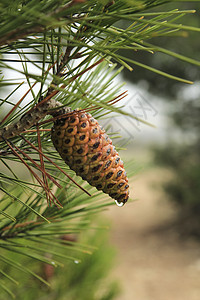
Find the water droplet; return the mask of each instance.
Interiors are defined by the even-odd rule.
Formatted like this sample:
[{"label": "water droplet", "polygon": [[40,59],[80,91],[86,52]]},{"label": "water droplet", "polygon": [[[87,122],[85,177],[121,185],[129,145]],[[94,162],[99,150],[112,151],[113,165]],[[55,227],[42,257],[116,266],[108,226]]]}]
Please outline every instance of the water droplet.
[{"label": "water droplet", "polygon": [[78,260],[74,260],[75,265],[76,264],[79,264],[81,262]]},{"label": "water droplet", "polygon": [[121,207],[125,204],[122,202],[118,202],[116,199],[115,201],[117,205],[117,206]]},{"label": "water droplet", "polygon": [[53,261],[51,261],[52,266],[53,265],[55,265],[57,264]]}]

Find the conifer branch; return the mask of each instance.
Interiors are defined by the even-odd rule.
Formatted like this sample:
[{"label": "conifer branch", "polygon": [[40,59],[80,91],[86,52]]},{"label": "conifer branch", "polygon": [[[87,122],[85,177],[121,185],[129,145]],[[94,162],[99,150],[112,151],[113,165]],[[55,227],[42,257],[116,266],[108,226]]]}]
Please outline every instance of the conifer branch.
[{"label": "conifer branch", "polygon": [[[93,187],[77,178],[77,183],[73,178],[73,171],[69,170],[64,161],[52,147],[53,139],[50,139],[50,126],[52,122],[59,123],[59,119],[71,118],[73,114],[92,111],[94,116],[100,117],[107,114],[111,111],[131,116],[120,108],[113,105],[125,97],[127,93],[119,91],[124,84],[112,84],[113,78],[119,74],[122,68],[115,71],[114,61],[132,71],[136,65],[172,79],[186,81],[139,62],[135,59],[127,59],[124,54],[117,52],[121,49],[127,49],[131,51],[161,52],[199,67],[199,62],[146,42],[151,38],[170,35],[181,29],[199,31],[198,28],[177,24],[178,18],[188,13],[194,13],[194,10],[180,11],[145,12],[145,10],[170,1],[160,0],[131,1],[121,0],[110,1],[88,0],[59,0],[37,1],[11,0],[1,4],[0,21],[0,41],[1,69],[13,71],[13,78],[0,78],[0,84],[12,90],[12,85],[17,83],[17,88],[9,92],[2,102],[5,106],[10,103],[13,107],[5,116],[0,124],[0,159],[9,173],[0,172],[1,183],[0,188],[2,196],[1,201],[0,220],[1,254],[0,259],[5,265],[2,275],[12,282],[9,269],[16,268],[32,275],[44,282],[37,269],[33,272],[30,266],[25,267],[18,258],[18,254],[43,263],[56,266],[63,265],[63,259],[78,260],[73,254],[73,246],[76,241],[70,245],[63,242],[62,235],[67,233],[76,237],[84,229],[90,226],[90,215],[98,212],[114,203],[100,192],[94,193]],[[31,174],[32,181],[24,180],[12,167],[13,162],[27,168]],[[29,84],[29,89],[14,105],[11,98],[17,89],[22,86],[22,81]],[[130,178],[136,171],[131,162],[126,168]],[[119,20],[129,21],[130,26],[119,28]],[[22,101],[31,90],[31,94],[28,103],[22,106]],[[50,208],[50,201],[58,207],[62,204],[63,209]],[[9,259],[8,251],[14,253],[14,261]],[[22,72],[14,63],[23,64]],[[18,79],[15,75],[16,70],[23,78]],[[84,252],[85,248],[77,244],[80,251]],[[35,87],[40,84],[39,93]],[[16,290],[8,285],[12,292]],[[43,200],[47,198],[47,205]],[[17,6],[12,9],[12,4]],[[112,166],[106,163],[106,167]]]},{"label": "conifer branch", "polygon": [[51,110],[56,111],[54,110],[61,106],[59,102],[53,99],[51,99],[47,102],[45,102],[38,106],[33,108],[31,111],[22,116],[20,120],[1,129],[0,130],[0,141],[2,141],[5,139],[7,140],[18,135],[34,126],[39,120],[43,118],[50,113]]},{"label": "conifer branch", "polygon": [[[60,24],[65,25],[78,21],[84,17],[81,18],[76,16],[70,16],[67,12],[67,10],[73,6],[80,4],[85,2],[85,0],[73,0],[71,1],[65,5],[58,8],[56,10],[49,13],[44,18],[48,21],[41,20],[41,25],[37,25],[33,26],[29,25],[29,27],[24,29],[23,25],[20,29],[19,27],[6,34],[0,38],[0,46],[7,45],[8,45],[17,40],[22,39],[28,36],[28,35],[41,33],[51,29],[59,27]],[[60,14],[64,17],[61,21]],[[53,18],[54,22],[51,22]]]},{"label": "conifer branch", "polygon": [[[72,110],[68,107],[63,107],[63,104],[51,98],[56,95],[60,91],[56,87],[52,88],[54,80],[53,80],[47,92],[46,97],[42,100],[35,106],[21,117],[20,120],[1,129],[0,130],[0,141],[14,137],[29,129],[37,123],[43,118],[47,115],[61,115],[69,113]],[[105,59],[102,58],[81,72],[75,75],[69,79],[69,83],[93,68],[99,64]],[[60,72],[64,66],[67,62],[67,59],[61,61],[59,69],[56,75],[63,76]],[[23,96],[17,104],[18,106],[24,98]],[[63,84],[60,89],[64,89],[67,85]],[[68,51],[66,49],[66,54]],[[49,69],[53,67],[51,66]],[[28,91],[25,95],[29,92]]]}]

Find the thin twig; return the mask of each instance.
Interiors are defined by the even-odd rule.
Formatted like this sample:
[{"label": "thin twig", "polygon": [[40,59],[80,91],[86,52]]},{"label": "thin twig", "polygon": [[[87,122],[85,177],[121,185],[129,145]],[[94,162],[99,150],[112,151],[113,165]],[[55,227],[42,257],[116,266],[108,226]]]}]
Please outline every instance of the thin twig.
[{"label": "thin twig", "polygon": [[[38,131],[35,129],[31,129],[33,130],[27,130],[22,133],[34,133]],[[39,132],[49,132],[52,130],[50,129],[39,129]]]},{"label": "thin twig", "polygon": [[[43,170],[42,174],[44,183],[46,185],[46,189],[45,189],[47,201],[50,205],[50,201],[49,192],[48,194],[49,187],[47,178],[46,173],[44,162],[43,156],[39,153],[41,167]],[[36,127],[37,131],[38,146],[40,150],[42,153],[42,147],[41,142],[40,133],[38,125],[38,123]]]}]

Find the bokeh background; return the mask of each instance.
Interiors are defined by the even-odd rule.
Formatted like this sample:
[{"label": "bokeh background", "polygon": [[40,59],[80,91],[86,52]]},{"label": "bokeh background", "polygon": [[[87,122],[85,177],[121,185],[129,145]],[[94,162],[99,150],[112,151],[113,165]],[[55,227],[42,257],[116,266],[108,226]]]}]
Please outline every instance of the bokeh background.
[{"label": "bokeh background", "polygon": [[[117,249],[116,263],[113,273],[120,283],[122,290],[117,300],[167,300],[171,299],[182,300],[200,300],[200,253],[199,249],[200,235],[200,140],[199,136],[200,124],[200,100],[199,72],[198,68],[160,53],[153,54],[140,52],[131,53],[127,51],[127,56],[175,75],[194,81],[194,85],[186,85],[163,77],[135,66],[132,73],[125,70],[119,80],[125,80],[129,96],[123,100],[127,110],[146,121],[156,126],[156,129],[140,123],[124,116],[118,118],[113,115],[113,121],[110,130],[114,132],[117,131],[128,140],[127,152],[121,150],[121,155],[125,161],[131,158],[134,162],[136,174],[131,180],[131,197],[136,200],[122,208],[112,207],[105,215],[112,221],[110,239]],[[173,51],[187,55],[192,58],[199,59],[200,47],[198,33],[191,32],[183,37],[171,38],[165,37],[154,40],[160,47],[164,46]],[[192,2],[179,4],[179,9],[196,9],[197,13],[183,18],[187,25],[200,26],[200,4]],[[172,4],[165,4],[169,8],[175,8]]]}]

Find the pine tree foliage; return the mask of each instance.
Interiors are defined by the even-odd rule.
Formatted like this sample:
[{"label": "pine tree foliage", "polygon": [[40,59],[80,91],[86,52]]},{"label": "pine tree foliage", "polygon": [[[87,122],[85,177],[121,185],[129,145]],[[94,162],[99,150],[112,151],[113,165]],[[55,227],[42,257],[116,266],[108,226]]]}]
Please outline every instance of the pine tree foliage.
[{"label": "pine tree foliage", "polygon": [[[53,147],[50,136],[50,131],[53,121],[61,114],[68,112],[68,107],[89,110],[97,119],[113,111],[126,114],[120,105],[114,104],[126,95],[121,86],[113,84],[113,80],[121,70],[115,68],[117,63],[131,71],[130,62],[166,77],[190,84],[189,80],[177,77],[128,58],[118,53],[118,49],[130,49],[134,51],[160,51],[199,66],[199,62],[162,48],[158,48],[147,41],[155,36],[175,36],[186,30],[191,31],[199,31],[200,29],[190,26],[185,26],[179,23],[180,16],[196,12],[192,10],[184,11],[175,10],[154,12],[153,8],[168,1],[144,1],[124,0],[120,1],[90,0],[40,0],[2,0],[0,4],[0,62],[1,72],[0,85],[2,93],[0,105],[1,109],[0,136],[0,196],[0,245],[1,249],[0,260],[7,268],[0,268],[1,278],[0,287],[13,297],[13,293],[4,282],[18,283],[15,277],[5,270],[15,269],[17,274],[24,272],[33,276],[48,285],[43,277],[16,258],[20,257],[27,258],[55,266],[61,266],[64,260],[79,261],[79,255],[59,237],[66,234],[78,234],[90,225],[90,216],[112,204],[111,200],[75,176],[73,171],[69,169]],[[127,28],[122,29],[119,25],[119,20],[128,20]],[[83,248],[74,242],[74,246],[84,252]]]}]

